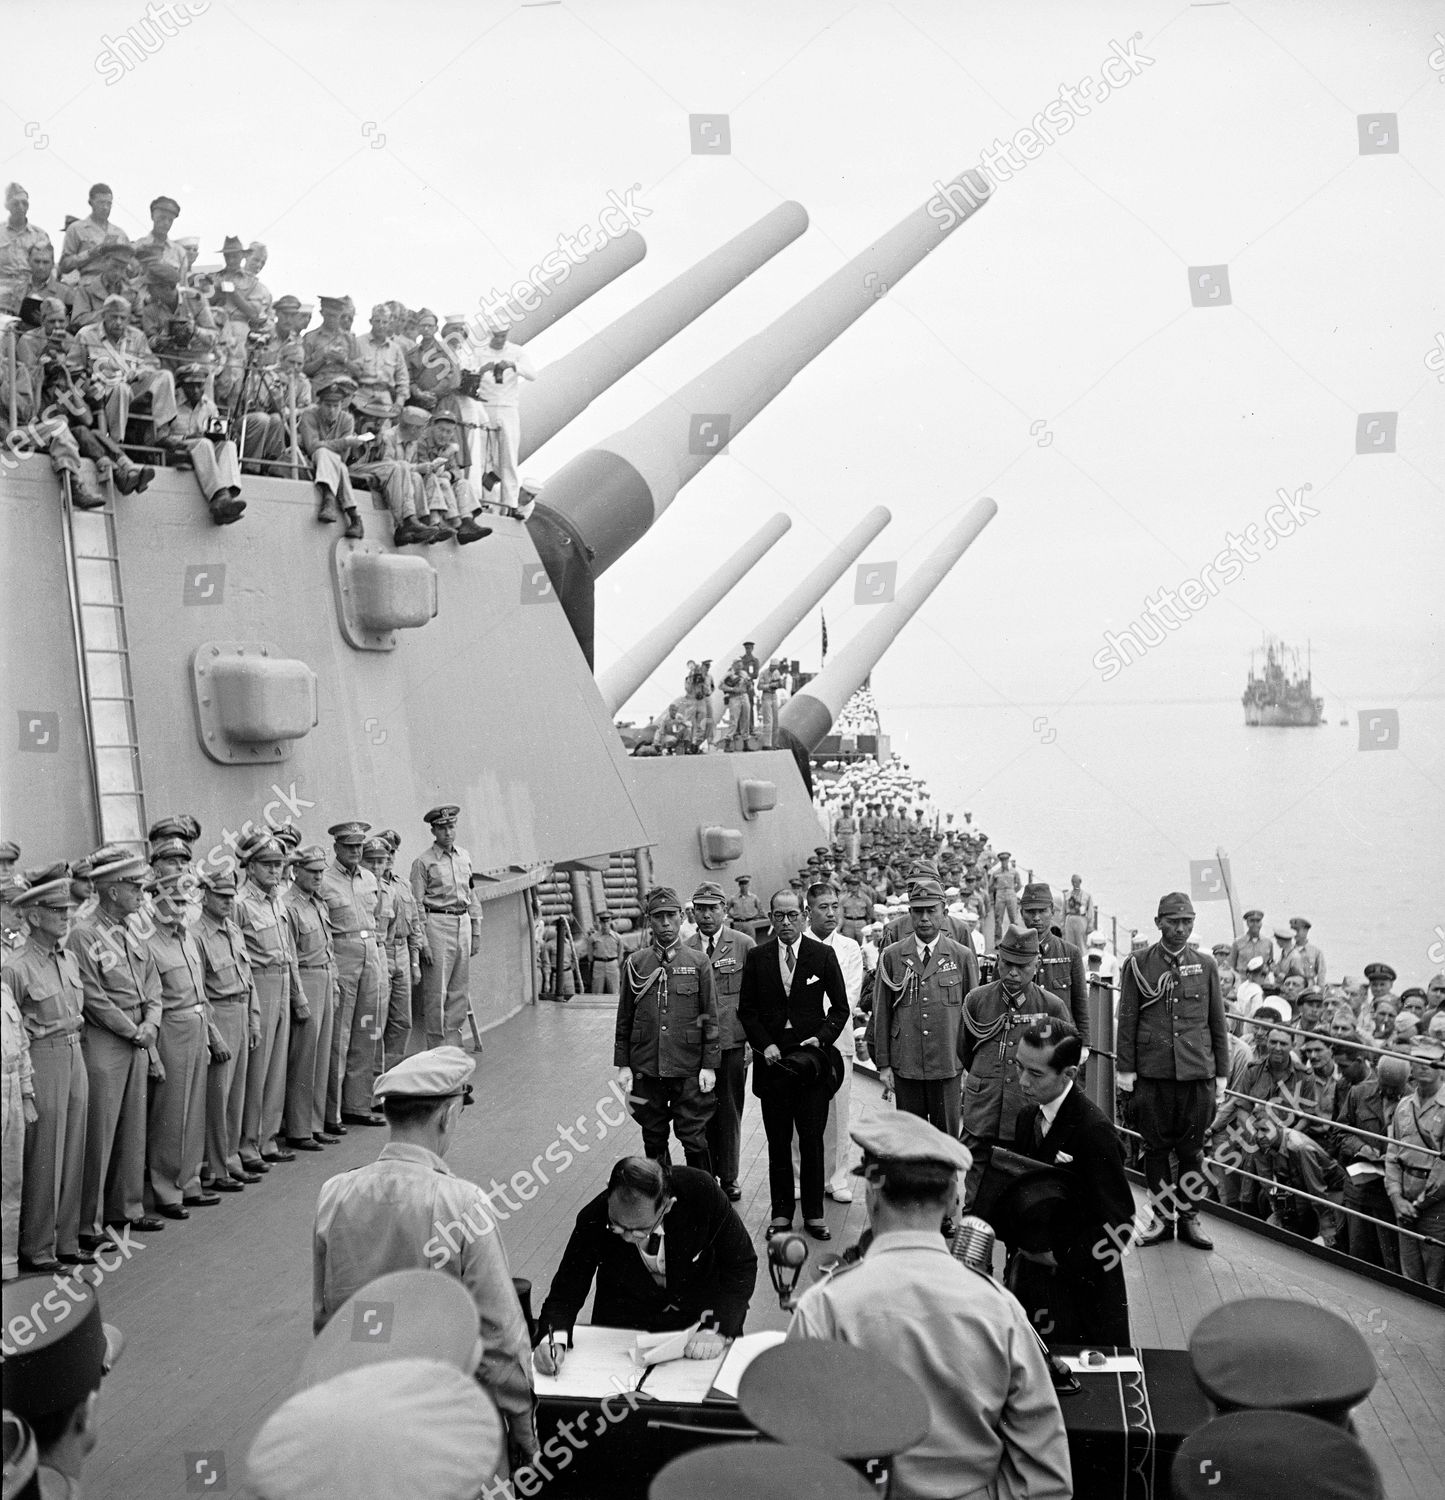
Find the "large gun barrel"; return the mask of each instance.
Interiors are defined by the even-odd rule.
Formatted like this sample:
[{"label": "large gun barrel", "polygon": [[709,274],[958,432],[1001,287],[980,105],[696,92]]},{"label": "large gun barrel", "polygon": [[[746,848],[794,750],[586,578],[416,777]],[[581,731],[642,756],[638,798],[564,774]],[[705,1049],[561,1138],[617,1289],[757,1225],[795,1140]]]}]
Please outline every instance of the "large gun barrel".
[{"label": "large gun barrel", "polygon": [[796,202],[784,202],[568,354],[550,364],[520,393],[521,459],[525,460],[585,410],[592,401],[804,232],[808,224],[807,212]]},{"label": "large gun barrel", "polygon": [[[586,558],[593,578],[601,574],[644,534],[686,484],[742,430],[810,362],[987,199],[991,188],[982,173],[970,168],[954,180],[947,205],[935,198],[914,211],[777,319],[628,428],[568,463],[546,484],[537,507],[578,554]],[[961,195],[968,207],[954,206]]]},{"label": "large gun barrel", "polygon": [[[542,291],[534,281],[519,280],[506,294],[490,301],[484,313],[504,311],[510,322],[508,337],[514,343],[525,344],[644,258],[647,248],[642,236],[633,228],[609,241],[577,263],[563,262],[571,267],[564,279],[555,276]],[[564,259],[559,250],[542,258],[544,262]],[[532,307],[526,306],[533,298],[537,299]]]},{"label": "large gun barrel", "polygon": [[867,678],[880,657],[998,511],[996,502],[986,497],[976,502],[905,584],[899,588],[893,601],[877,607],[876,616],[830,660],[824,669],[787,702],[779,716],[779,726],[791,747],[811,752],[828,733],[842,707]]},{"label": "large gun barrel", "polygon": [[759,660],[765,662],[777,652],[789,635],[892,518],[887,507],[877,506],[868,512],[779,603],[752,631],[745,641],[740,641],[715,659],[727,664],[742,654],[745,645],[751,641]]},{"label": "large gun barrel", "polygon": [[598,686],[610,712],[617,714],[678,644],[793,525],[785,513],[776,514],[698,588],[611,667],[598,676]]}]

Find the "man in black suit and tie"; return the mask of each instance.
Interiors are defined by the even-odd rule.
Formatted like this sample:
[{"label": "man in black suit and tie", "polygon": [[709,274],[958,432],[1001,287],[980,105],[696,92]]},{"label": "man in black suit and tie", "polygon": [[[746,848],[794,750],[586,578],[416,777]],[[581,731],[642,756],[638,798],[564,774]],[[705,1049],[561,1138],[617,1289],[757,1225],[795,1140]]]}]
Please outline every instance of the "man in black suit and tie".
[{"label": "man in black suit and tie", "polygon": [[1010,1286],[1049,1343],[1126,1346],[1130,1344],[1128,1308],[1122,1257],[1136,1209],[1125,1171],[1121,1144],[1114,1126],[1078,1085],[1083,1041],[1070,1022],[1047,1016],[1034,1022],[1019,1039],[1016,1056],[1019,1085],[1026,1102],[1015,1120],[1015,1151],[1067,1170],[1077,1191],[1075,1211],[1064,1215],[1048,1252],[1013,1267]]},{"label": "man in black suit and tie", "polygon": [[817,1240],[832,1239],[824,1220],[824,1136],[830,1098],[842,1076],[834,1041],[850,1017],[845,982],[838,959],[830,947],[805,935],[802,904],[795,891],[779,890],[770,899],[769,913],[774,935],[745,955],[737,1018],[754,1050],[753,1091],[759,1102],[768,1143],[771,1208],[770,1235],[790,1229],[795,1205],[792,1147],[794,1129],[798,1136],[804,1229]]},{"label": "man in black suit and tie", "polygon": [[582,1208],[538,1318],[534,1362],[540,1372],[554,1374],[571,1339],[573,1326],[595,1283],[592,1324],[657,1332],[686,1328],[703,1320],[686,1351],[688,1358],[711,1358],[722,1351],[724,1338],[741,1335],[757,1274],[757,1255],[742,1223],[709,1173],[689,1167],[670,1167],[647,1157],[628,1157],[616,1163],[606,1189]]}]

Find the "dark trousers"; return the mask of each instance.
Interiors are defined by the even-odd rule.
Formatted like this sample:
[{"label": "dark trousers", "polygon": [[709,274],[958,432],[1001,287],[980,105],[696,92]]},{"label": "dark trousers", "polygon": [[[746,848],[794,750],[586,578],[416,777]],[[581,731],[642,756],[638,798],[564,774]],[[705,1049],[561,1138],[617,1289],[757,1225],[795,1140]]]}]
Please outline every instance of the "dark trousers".
[{"label": "dark trousers", "polygon": [[1122,1264],[1086,1277],[1072,1274],[1069,1267],[1051,1268],[1017,1254],[1011,1256],[1005,1273],[1005,1285],[1018,1298],[1040,1336],[1050,1345],[1063,1344],[1127,1347],[1131,1344],[1126,1286]]},{"label": "dark trousers", "polygon": [[800,1193],[804,1221],[821,1222],[824,1217],[824,1134],[827,1122],[829,1098],[826,1083],[803,1085],[790,1071],[757,1059],[754,1064],[754,1091],[758,1097],[769,1151],[769,1177],[772,1218],[791,1221],[795,1205],[795,1187],[792,1162],[792,1145],[795,1130],[798,1139],[800,1170]]},{"label": "dark trousers", "polygon": [[702,1093],[696,1075],[664,1079],[635,1073],[629,1103],[632,1114],[642,1130],[645,1155],[665,1163],[670,1158],[669,1127],[684,1149],[686,1165],[711,1173],[707,1136],[707,1124],[715,1106],[715,1093]]},{"label": "dark trousers", "polygon": [[949,1079],[926,1080],[902,1077],[895,1070],[894,1077],[895,1095],[898,1108],[923,1118],[952,1138],[959,1137],[962,1075]]},{"label": "dark trousers", "polygon": [[[1399,1237],[1392,1231],[1347,1214],[1345,1218],[1348,1254],[1397,1273],[1400,1269]],[[1396,1215],[1381,1178],[1368,1178],[1361,1181],[1349,1177],[1345,1188],[1344,1205],[1391,1224],[1396,1223]]]},{"label": "dark trousers", "polygon": [[722,1049],[715,1090],[716,1105],[707,1125],[707,1142],[714,1172],[725,1187],[736,1186],[739,1177],[741,1120],[745,1105],[746,1065],[747,1049],[745,1045]]},{"label": "dark trousers", "polygon": [[[1172,1220],[1176,1213],[1193,1214],[1195,1199],[1203,1197],[1208,1184],[1201,1165],[1205,1135],[1213,1116],[1214,1084],[1212,1079],[1185,1081],[1139,1077],[1135,1089],[1138,1125],[1143,1145],[1144,1171],[1151,1199],[1160,1215]],[[1196,1191],[1187,1194],[1179,1185],[1194,1173]]]}]

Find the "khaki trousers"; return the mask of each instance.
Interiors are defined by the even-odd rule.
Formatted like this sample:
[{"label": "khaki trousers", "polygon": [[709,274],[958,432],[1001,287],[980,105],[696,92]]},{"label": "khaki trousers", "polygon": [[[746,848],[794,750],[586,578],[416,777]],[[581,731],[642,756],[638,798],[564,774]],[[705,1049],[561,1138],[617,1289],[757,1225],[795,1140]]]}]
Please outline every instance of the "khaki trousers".
[{"label": "khaki trousers", "polygon": [[78,1031],[29,1041],[38,1121],[26,1129],[24,1160],[24,1191],[21,1214],[20,1253],[30,1259],[43,1260],[78,1251],[89,1093],[88,1077]]},{"label": "khaki trousers", "polygon": [[304,1022],[292,1021],[289,1040],[283,1132],[288,1138],[301,1139],[323,1132],[327,1079],[331,1054],[335,1006],[335,984],[329,968],[301,968],[302,990],[311,1018]]},{"label": "khaki trousers", "polygon": [[208,1180],[218,1180],[243,1171],[239,1149],[250,1055],[248,1045],[248,1001],[243,998],[212,1003],[212,1016],[215,1027],[231,1055],[226,1062],[208,1062],[206,1090],[206,1144],[204,1177]]},{"label": "khaki trousers", "polygon": [[445,1045],[461,1046],[470,1001],[469,990],[471,923],[468,913],[453,914],[426,912],[425,919],[431,962],[422,964],[421,979],[427,1048]]},{"label": "khaki trousers", "polygon": [[152,1086],[147,1123],[147,1154],[151,1192],[156,1203],[173,1205],[199,1192],[201,1164],[205,1153],[208,1052],[204,1011],[200,1006],[185,1006],[164,1012],[157,1045],[166,1078]]},{"label": "khaki trousers", "polygon": [[106,1224],[139,1219],[144,1213],[147,1052],[101,1026],[84,1025],[82,1045],[88,1079],[89,1099],[81,1210],[82,1229],[98,1236]]},{"label": "khaki trousers", "polygon": [[248,1166],[267,1152],[273,1152],[285,1105],[286,1065],[289,1034],[289,972],[282,966],[267,968],[253,967],[252,976],[261,1011],[261,1040],[249,1057],[245,1091],[240,1146],[241,1164]]}]

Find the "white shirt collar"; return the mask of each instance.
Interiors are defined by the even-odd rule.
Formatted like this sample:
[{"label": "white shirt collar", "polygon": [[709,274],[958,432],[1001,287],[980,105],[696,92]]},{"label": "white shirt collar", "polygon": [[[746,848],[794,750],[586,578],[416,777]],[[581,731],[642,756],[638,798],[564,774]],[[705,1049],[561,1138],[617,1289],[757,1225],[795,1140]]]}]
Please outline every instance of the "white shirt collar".
[{"label": "white shirt collar", "polygon": [[1040,1107],[1040,1114],[1045,1134],[1051,1128],[1062,1105],[1069,1095],[1073,1086],[1071,1081],[1056,1098],[1048,1104]]}]

